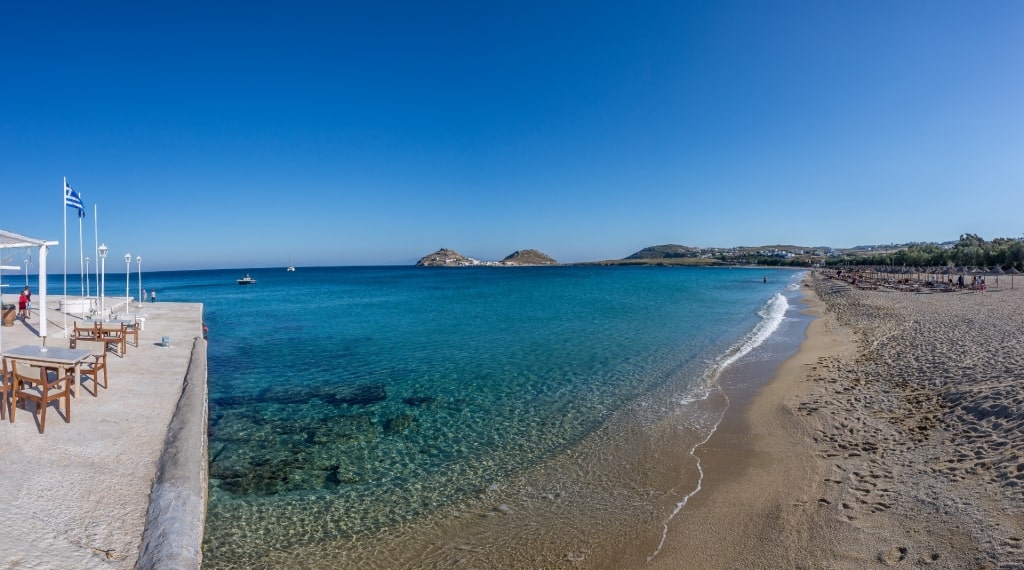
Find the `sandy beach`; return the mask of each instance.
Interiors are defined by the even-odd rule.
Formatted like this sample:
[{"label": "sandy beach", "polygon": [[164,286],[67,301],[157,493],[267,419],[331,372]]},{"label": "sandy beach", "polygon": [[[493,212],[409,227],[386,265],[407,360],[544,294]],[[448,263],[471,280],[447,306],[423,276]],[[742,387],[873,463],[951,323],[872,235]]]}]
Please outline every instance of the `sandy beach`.
[{"label": "sandy beach", "polygon": [[844,282],[810,274],[804,284],[809,311],[816,316],[799,351],[739,414],[732,413],[700,453],[708,481],[670,531],[672,538],[653,567],[750,568],[1024,568],[1024,398],[1020,341],[1024,326],[1024,283],[1012,290],[1008,281],[988,292],[922,293],[859,290]]}]

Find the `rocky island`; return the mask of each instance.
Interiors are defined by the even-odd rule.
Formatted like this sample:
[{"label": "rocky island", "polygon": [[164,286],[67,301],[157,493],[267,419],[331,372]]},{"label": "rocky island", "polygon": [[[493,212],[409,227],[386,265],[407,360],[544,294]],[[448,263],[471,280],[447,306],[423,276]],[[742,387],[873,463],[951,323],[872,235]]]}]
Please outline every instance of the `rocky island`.
[{"label": "rocky island", "polygon": [[557,261],[549,256],[535,249],[517,250],[500,261],[482,261],[461,254],[451,249],[442,248],[423,257],[415,265],[419,267],[458,267],[481,266],[517,266],[558,265]]}]

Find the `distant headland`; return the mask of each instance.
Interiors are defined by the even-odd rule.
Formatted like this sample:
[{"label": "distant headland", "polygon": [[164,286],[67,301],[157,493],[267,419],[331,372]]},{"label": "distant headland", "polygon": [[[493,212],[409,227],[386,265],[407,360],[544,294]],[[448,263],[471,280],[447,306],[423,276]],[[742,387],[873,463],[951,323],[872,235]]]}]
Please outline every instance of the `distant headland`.
[{"label": "distant headland", "polygon": [[901,244],[863,245],[843,249],[823,246],[775,245],[704,248],[673,244],[656,245],[644,248],[622,259],[580,262],[561,264],[546,254],[534,249],[516,251],[500,261],[480,261],[444,248],[421,258],[415,265],[427,267],[601,265],[714,266],[756,265],[761,266],[802,267],[844,265],[876,265],[918,267],[939,266],[998,266],[1008,271],[1014,267],[1024,272],[1024,238],[998,238],[988,241],[974,234],[961,234],[959,240],[943,242],[913,242]]},{"label": "distant headland", "polygon": [[442,248],[421,258],[415,265],[421,267],[522,266],[595,265],[721,265],[752,264],[771,265],[810,264],[812,257],[825,257],[828,248],[819,249],[794,246],[765,246],[757,248],[701,248],[671,244],[647,247],[623,259],[580,262],[561,264],[548,255],[535,249],[527,249],[515,251],[499,261],[486,261],[473,258],[447,248]]}]

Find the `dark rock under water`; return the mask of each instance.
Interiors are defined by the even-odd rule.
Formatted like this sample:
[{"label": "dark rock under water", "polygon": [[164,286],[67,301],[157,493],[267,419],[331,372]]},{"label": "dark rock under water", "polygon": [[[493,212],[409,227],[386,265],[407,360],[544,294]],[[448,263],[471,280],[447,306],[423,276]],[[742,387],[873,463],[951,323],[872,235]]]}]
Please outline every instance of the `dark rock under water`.
[{"label": "dark rock under water", "polygon": [[254,395],[234,395],[211,399],[214,406],[244,406],[262,403],[297,404],[306,404],[310,401],[316,399],[330,405],[354,405],[365,406],[387,400],[387,393],[383,383],[369,383],[365,384],[354,384],[332,385],[322,384],[295,386],[275,386],[264,389]]}]

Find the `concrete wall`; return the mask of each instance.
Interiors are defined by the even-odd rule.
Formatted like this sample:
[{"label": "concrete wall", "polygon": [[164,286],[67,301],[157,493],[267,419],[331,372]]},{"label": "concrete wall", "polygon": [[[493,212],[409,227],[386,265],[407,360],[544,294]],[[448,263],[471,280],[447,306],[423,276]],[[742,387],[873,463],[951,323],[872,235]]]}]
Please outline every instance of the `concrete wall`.
[{"label": "concrete wall", "polygon": [[137,567],[141,569],[199,569],[203,557],[201,549],[204,529],[208,489],[208,456],[207,341],[200,337],[196,337],[181,394],[169,428],[164,449],[159,463],[157,476],[152,489]]}]

